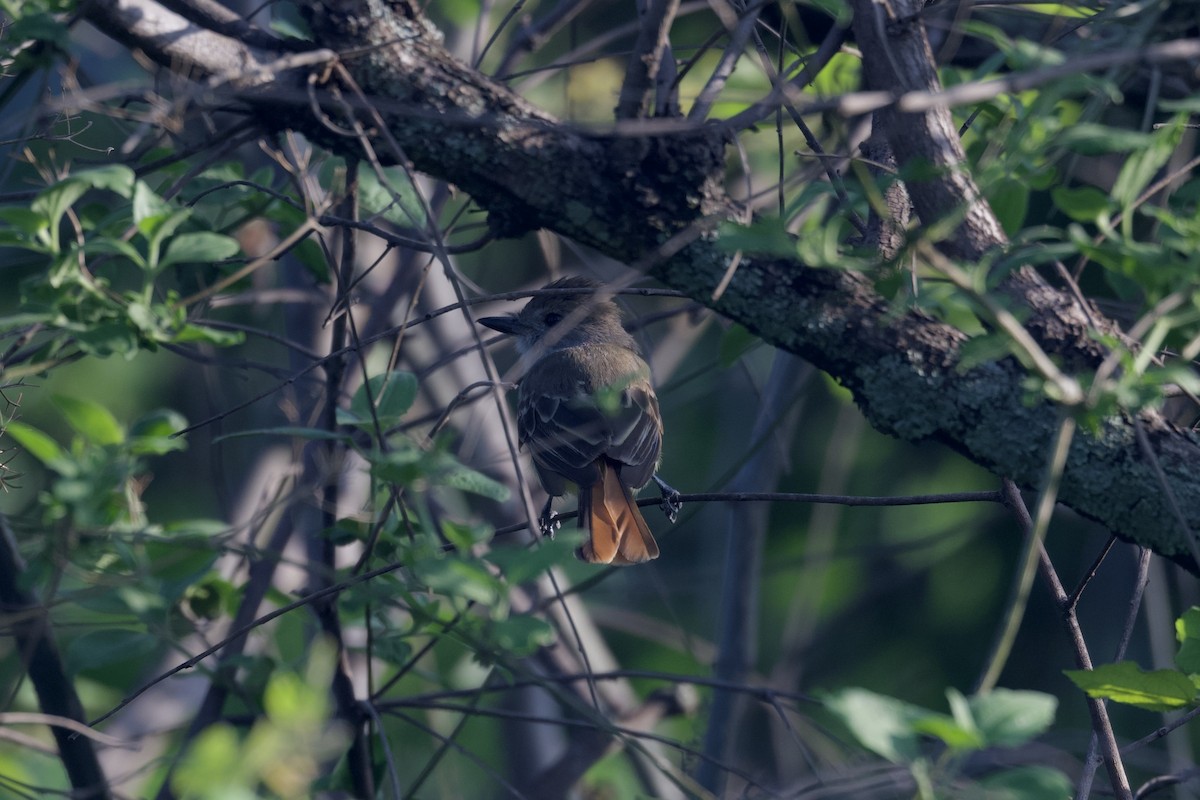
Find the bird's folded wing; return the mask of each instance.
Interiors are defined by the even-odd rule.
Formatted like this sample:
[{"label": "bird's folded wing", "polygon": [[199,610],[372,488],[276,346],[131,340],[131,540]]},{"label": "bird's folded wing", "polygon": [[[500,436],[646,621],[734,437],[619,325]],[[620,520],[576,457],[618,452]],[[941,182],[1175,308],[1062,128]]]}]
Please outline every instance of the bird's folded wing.
[{"label": "bird's folded wing", "polygon": [[648,384],[636,382],[621,391],[617,402],[610,408],[602,407],[594,395],[579,392],[568,395],[544,395],[529,398],[519,409],[519,425],[522,435],[522,444],[528,447],[539,469],[552,471],[580,485],[590,485],[598,479],[594,463],[603,455],[622,465],[622,479],[630,486],[640,487],[650,479],[656,465],[661,443],[661,423],[656,400]]},{"label": "bird's folded wing", "polygon": [[608,457],[622,466],[621,475],[622,482],[627,486],[639,488],[647,483],[657,468],[662,440],[663,430],[658,402],[649,384],[643,381],[636,381],[622,391],[620,407],[615,415],[609,418],[612,426],[610,445],[605,453]]}]

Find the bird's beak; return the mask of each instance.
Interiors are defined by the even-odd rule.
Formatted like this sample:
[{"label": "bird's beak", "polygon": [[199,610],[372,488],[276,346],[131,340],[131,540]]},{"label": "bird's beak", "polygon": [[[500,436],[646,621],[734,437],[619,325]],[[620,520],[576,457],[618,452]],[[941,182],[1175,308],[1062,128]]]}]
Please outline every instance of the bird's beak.
[{"label": "bird's beak", "polygon": [[524,327],[515,315],[509,316],[479,318],[477,322],[499,332],[509,335],[521,335],[524,331]]}]

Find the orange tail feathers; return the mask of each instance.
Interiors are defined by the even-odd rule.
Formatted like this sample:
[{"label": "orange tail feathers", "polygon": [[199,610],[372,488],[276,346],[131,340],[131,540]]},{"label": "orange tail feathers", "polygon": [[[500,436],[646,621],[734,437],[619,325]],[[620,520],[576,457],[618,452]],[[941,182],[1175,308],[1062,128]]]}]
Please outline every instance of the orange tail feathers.
[{"label": "orange tail feathers", "polygon": [[659,548],[634,500],[631,490],[623,484],[616,469],[602,458],[598,463],[601,478],[594,485],[580,492],[580,519],[589,531],[590,537],[577,553],[581,559],[593,563],[629,565],[645,562],[658,557]]}]

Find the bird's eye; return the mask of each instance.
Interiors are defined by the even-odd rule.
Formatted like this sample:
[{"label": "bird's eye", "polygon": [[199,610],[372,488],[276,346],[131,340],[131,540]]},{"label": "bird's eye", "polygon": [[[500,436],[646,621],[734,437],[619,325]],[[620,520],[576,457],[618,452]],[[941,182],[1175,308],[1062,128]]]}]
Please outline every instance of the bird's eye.
[{"label": "bird's eye", "polygon": [[556,312],[550,312],[545,315],[544,320],[546,327],[552,327],[562,320],[562,315]]}]

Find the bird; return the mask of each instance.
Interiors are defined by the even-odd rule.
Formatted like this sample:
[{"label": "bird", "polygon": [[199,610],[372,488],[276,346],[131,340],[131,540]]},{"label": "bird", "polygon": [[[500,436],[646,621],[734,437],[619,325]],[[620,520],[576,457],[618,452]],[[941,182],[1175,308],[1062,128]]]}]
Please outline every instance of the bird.
[{"label": "bird", "polygon": [[663,424],[648,365],[641,357],[633,337],[622,327],[620,309],[610,298],[595,294],[602,286],[589,278],[571,275],[546,285],[543,290],[577,290],[537,294],[516,314],[478,319],[481,324],[515,338],[517,350],[532,363],[519,382],[518,435],[520,446],[527,447],[542,485],[549,496],[540,518],[542,533],[554,532],[553,500],[576,488],[579,496],[578,523],[589,534],[575,555],[586,562],[628,566],[658,558],[659,547],[634,499],[634,493],[654,478],[664,492],[663,508],[673,521],[679,495],[656,476],[662,450]]}]

